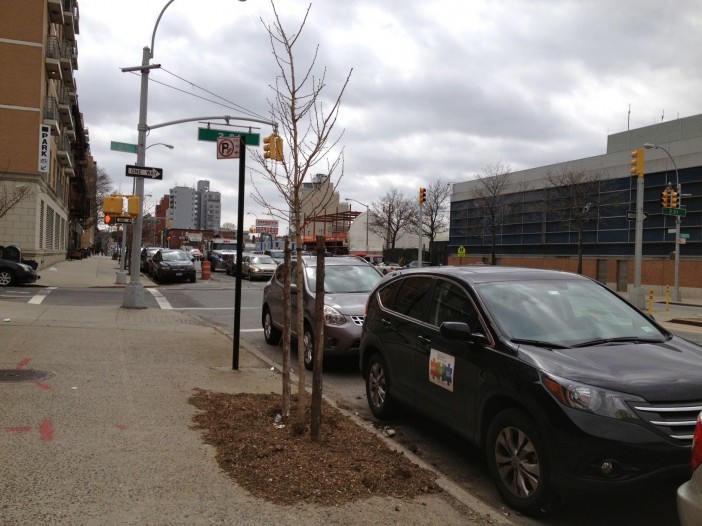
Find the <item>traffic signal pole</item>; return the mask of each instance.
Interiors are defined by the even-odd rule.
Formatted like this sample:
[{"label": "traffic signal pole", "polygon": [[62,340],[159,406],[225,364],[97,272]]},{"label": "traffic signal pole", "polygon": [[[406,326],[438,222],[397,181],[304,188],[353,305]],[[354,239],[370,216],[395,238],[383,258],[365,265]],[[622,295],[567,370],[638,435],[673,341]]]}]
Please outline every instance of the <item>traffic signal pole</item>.
[{"label": "traffic signal pole", "polygon": [[644,153],[642,149],[638,149],[631,153],[632,160],[630,164],[631,168],[630,173],[637,176],[636,193],[636,216],[635,235],[634,286],[630,294],[630,300],[633,305],[642,310],[645,310],[645,299],[643,289],[641,285],[642,261],[642,239],[644,212],[643,213],[644,191],[644,164],[643,159]]}]

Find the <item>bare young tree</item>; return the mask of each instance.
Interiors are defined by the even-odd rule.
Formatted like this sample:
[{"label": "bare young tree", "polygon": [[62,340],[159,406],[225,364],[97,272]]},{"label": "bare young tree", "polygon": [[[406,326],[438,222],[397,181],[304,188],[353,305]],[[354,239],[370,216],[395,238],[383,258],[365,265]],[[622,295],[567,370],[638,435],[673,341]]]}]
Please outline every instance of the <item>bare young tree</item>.
[{"label": "bare young tree", "polygon": [[431,183],[427,188],[426,197],[426,201],[424,204],[422,216],[422,234],[429,239],[430,258],[433,262],[434,248],[434,242],[438,234],[447,231],[449,227],[449,220],[448,216],[449,206],[448,198],[450,197],[451,189],[448,183],[440,178]]},{"label": "bare young tree", "polygon": [[597,210],[602,201],[602,195],[603,185],[607,184],[600,172],[571,170],[566,166],[556,173],[549,173],[547,179],[551,189],[548,195],[547,211],[569,229],[577,232],[577,273],[582,275],[583,237],[586,224],[597,217]]},{"label": "bare young tree", "polygon": [[[278,70],[275,84],[270,86],[273,92],[270,110],[273,121],[279,123],[288,149],[280,163],[271,163],[258,152],[254,153],[263,181],[254,185],[253,199],[272,215],[277,216],[289,221],[297,252],[297,260],[295,280],[301,291],[303,286],[302,248],[304,220],[302,209],[315,213],[325,210],[343,173],[343,147],[338,154],[333,151],[341,139],[332,135],[340,107],[342,97],[350,80],[352,69],[341,84],[337,98],[321,97],[327,87],[326,68],[316,75],[317,46],[308,65],[304,68],[299,68],[294,57],[312,5],[307,8],[301,24],[294,32],[288,33],[284,28],[273,1],[271,2],[275,19],[271,26],[261,20],[268,34],[273,54]],[[304,424],[305,411],[304,338],[303,295],[298,293],[296,326],[299,379],[297,392],[298,400],[295,426],[301,429]],[[314,203],[307,204],[303,201],[311,196],[302,192],[304,180],[322,160],[326,162],[325,174],[331,183],[335,174],[339,172],[336,184],[330,184],[331,188],[326,198],[315,197]],[[275,208],[262,192],[264,183],[272,184],[284,201],[285,207]],[[283,339],[283,353],[290,353],[290,341]],[[289,295],[289,286],[283,293]],[[285,420],[290,415],[282,415]]]},{"label": "bare young tree", "polygon": [[372,202],[368,228],[384,240],[386,249],[394,249],[397,239],[401,232],[406,231],[418,222],[418,201],[408,198],[399,192],[398,188],[392,187],[379,200]]},{"label": "bare young tree", "polygon": [[30,184],[23,183],[14,181],[6,180],[7,171],[5,170],[0,176],[0,218],[1,218],[8,214],[11,209],[30,196],[31,190]]},{"label": "bare young tree", "polygon": [[482,224],[477,226],[482,235],[489,235],[491,240],[491,264],[496,266],[496,249],[497,233],[502,223],[506,209],[506,201],[505,196],[511,184],[511,169],[498,161],[496,164],[487,166],[476,178],[479,183],[473,191],[473,198],[476,206],[483,216]]}]

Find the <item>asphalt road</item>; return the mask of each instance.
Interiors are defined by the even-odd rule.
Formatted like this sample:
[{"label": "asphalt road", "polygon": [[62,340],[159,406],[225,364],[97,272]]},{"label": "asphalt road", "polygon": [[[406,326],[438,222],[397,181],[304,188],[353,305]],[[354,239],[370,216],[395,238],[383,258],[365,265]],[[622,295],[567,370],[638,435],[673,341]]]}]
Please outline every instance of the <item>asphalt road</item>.
[{"label": "asphalt road", "polygon": [[[678,525],[675,495],[678,482],[656,488],[644,494],[603,497],[584,496],[580,499],[573,500],[553,515],[543,519],[534,519],[516,515],[503,505],[489,477],[482,452],[454,434],[414,414],[400,413],[395,421],[376,423],[380,427],[392,430],[396,441],[419,455],[466,490],[485,501],[516,524],[528,526],[539,525],[589,526],[594,524],[623,526]],[[234,315],[235,280],[222,272],[215,272],[208,282],[165,284],[148,290],[144,297],[147,308],[189,311],[220,327],[227,333],[233,333]],[[74,289],[67,288],[47,290],[40,287],[10,287],[0,290],[0,299],[18,301],[31,301],[54,305],[114,305],[122,302],[123,290],[118,288]],[[374,421],[367,407],[364,385],[355,361],[325,362],[324,390],[326,395],[365,419]],[[265,343],[261,326],[261,299],[264,282],[250,282],[243,279],[240,317],[241,327],[240,338],[273,360],[280,362],[280,350]],[[681,336],[702,344],[702,330],[675,331]],[[296,365],[296,356],[293,351],[292,361]]]}]

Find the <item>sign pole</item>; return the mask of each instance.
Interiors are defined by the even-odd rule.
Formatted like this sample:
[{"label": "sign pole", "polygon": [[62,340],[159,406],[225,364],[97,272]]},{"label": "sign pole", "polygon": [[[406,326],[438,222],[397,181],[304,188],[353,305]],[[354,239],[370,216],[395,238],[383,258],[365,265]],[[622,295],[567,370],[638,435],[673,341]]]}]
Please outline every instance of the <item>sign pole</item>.
[{"label": "sign pole", "polygon": [[242,263],[243,245],[244,243],[243,234],[245,195],[245,170],[246,148],[245,138],[242,136],[240,140],[239,175],[238,201],[237,234],[237,254],[235,288],[234,325],[232,366],[233,370],[239,370],[240,332],[241,287],[242,271],[241,273]]}]

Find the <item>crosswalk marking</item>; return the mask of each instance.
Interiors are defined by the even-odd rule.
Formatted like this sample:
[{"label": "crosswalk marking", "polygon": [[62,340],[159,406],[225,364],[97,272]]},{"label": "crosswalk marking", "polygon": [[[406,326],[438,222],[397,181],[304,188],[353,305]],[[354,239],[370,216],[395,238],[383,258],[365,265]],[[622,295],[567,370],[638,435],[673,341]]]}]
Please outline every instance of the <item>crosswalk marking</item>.
[{"label": "crosswalk marking", "polygon": [[58,287],[47,287],[40,292],[36,294],[31,298],[29,299],[28,304],[41,304],[46,297],[51,291],[56,289]]}]

